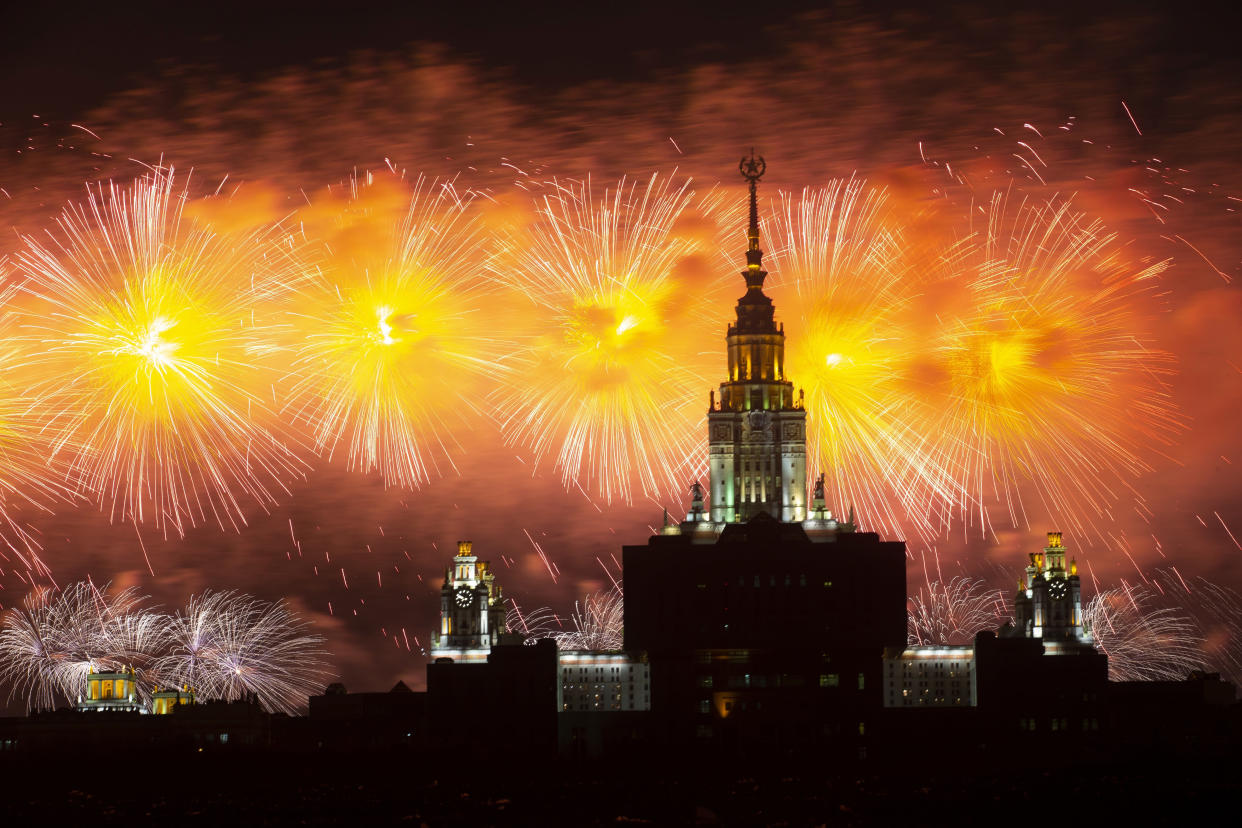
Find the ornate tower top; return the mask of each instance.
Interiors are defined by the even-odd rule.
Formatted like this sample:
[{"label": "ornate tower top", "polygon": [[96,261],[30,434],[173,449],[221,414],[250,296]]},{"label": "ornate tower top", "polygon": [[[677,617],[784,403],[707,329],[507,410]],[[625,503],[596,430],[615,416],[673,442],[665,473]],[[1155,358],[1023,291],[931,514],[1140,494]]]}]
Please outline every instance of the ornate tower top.
[{"label": "ornate tower top", "polygon": [[737,325],[731,332],[746,334],[768,334],[777,332],[771,299],[764,294],[762,289],[767,273],[762,268],[762,253],[759,243],[759,225],[757,195],[758,182],[766,171],[766,163],[763,157],[755,155],[752,148],[750,156],[742,158],[739,164],[739,171],[749,184],[749,211],[748,248],[746,254],[747,268],[742,274],[747,284],[747,293],[739,300],[737,308]]},{"label": "ornate tower top", "polygon": [[749,184],[749,215],[747,261],[747,270],[743,272],[749,291],[761,291],[766,273],[762,269],[762,252],[759,245],[759,229],[757,195],[758,182],[766,171],[766,163],[763,157],[754,155],[753,147],[750,156],[742,158],[739,164],[739,171]]},{"label": "ornate tower top", "polygon": [[[762,156],[755,156],[753,147],[750,156],[742,158],[739,164],[739,170],[744,178],[749,182],[750,197],[749,202],[749,224],[748,237],[749,241],[748,252],[759,252],[758,208],[757,203],[757,184],[766,171],[766,163]],[[748,254],[748,265],[751,258]]]}]

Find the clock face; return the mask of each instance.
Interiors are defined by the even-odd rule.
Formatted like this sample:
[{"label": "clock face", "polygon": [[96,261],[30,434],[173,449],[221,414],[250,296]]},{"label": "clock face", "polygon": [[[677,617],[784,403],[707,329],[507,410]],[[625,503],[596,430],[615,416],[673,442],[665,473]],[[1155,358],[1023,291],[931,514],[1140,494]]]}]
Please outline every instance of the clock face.
[{"label": "clock face", "polygon": [[1066,582],[1061,580],[1055,580],[1050,582],[1049,587],[1049,592],[1052,598],[1059,600],[1065,596],[1067,591]]},{"label": "clock face", "polygon": [[457,606],[464,609],[472,604],[474,600],[473,591],[466,587],[459,587],[455,593],[455,601]]}]

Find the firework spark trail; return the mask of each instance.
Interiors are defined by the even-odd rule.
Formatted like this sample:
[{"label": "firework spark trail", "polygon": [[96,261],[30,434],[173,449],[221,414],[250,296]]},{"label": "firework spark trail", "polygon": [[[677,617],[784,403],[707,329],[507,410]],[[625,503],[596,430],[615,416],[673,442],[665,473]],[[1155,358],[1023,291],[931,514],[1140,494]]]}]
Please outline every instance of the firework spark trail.
[{"label": "firework spark trail", "polygon": [[74,501],[72,487],[66,484],[67,470],[59,460],[51,459],[52,441],[48,428],[50,415],[18,385],[24,358],[14,340],[12,303],[19,286],[9,278],[6,262],[0,258],[0,555],[6,560],[16,557],[33,583],[36,577],[51,578],[51,572],[39,556],[39,544],[23,524],[20,513],[24,510],[49,512],[52,505]]},{"label": "firework spark trail", "polygon": [[588,479],[605,499],[630,502],[635,491],[653,497],[682,490],[689,467],[697,464],[706,405],[696,406],[708,370],[696,338],[688,336],[680,319],[699,310],[687,297],[713,290],[694,283],[686,271],[711,250],[705,240],[720,235],[709,204],[695,215],[713,226],[705,233],[688,220],[694,195],[688,181],[676,186],[671,178],[651,177],[645,187],[623,179],[597,201],[589,180],[584,183],[550,182],[551,193],[540,198],[536,223],[527,231],[511,230],[506,255],[495,259],[496,276],[534,304],[541,316],[541,328],[526,338],[528,343],[519,355],[521,385],[499,389],[494,398],[508,442],[533,450],[537,468],[550,457],[566,488]]},{"label": "firework spark trail", "polygon": [[1169,607],[1156,607],[1152,594],[1144,585],[1132,586],[1123,581],[1122,585],[1096,594],[1083,607],[1083,627],[1093,637],[1096,648],[1108,655],[1110,680],[1119,681],[1183,680],[1189,672],[1204,667],[1203,639],[1197,624],[1181,610]]},{"label": "firework spark trail", "polygon": [[164,684],[191,687],[200,698],[240,699],[251,694],[265,709],[293,714],[304,707],[308,696],[321,689],[332,674],[323,660],[322,637],[309,631],[308,624],[297,617],[283,601],[270,603],[236,592],[205,593],[191,599],[184,613],[178,613],[172,627],[173,644],[158,666]]},{"label": "firework spark trail", "polygon": [[992,199],[986,224],[973,239],[976,263],[967,270],[971,299],[958,308],[942,333],[943,381],[926,396],[940,414],[922,426],[925,433],[940,434],[945,465],[959,470],[968,496],[959,503],[961,513],[973,512],[984,527],[990,523],[988,503],[1002,503],[1015,526],[1027,522],[1022,488],[1032,485],[1042,505],[1084,536],[1134,478],[1151,469],[1145,455],[1151,445],[1167,444],[1181,428],[1164,379],[1172,372],[1172,357],[1143,343],[1138,300],[1169,262],[1134,268],[1121,258],[1113,235],[1073,210],[1069,201],[1024,202],[1012,210],[1000,194]]},{"label": "firework spark trail", "polygon": [[594,593],[586,596],[581,603],[575,601],[575,608],[572,615],[573,629],[564,631],[555,636],[559,650],[583,650],[612,651],[622,649],[624,644],[624,595],[621,586],[616,586],[608,591]]},{"label": "firework spark trail", "polygon": [[238,531],[245,521],[243,497],[267,509],[284,489],[283,481],[302,472],[302,467],[274,432],[259,390],[267,382],[260,365],[272,353],[275,330],[259,310],[300,277],[301,259],[282,240],[282,230],[271,225],[237,239],[182,215],[189,191],[168,170],[154,173],[126,188],[110,184],[89,191],[87,203],[69,205],[45,240],[27,235],[15,260],[26,281],[18,318],[22,348],[36,406],[50,414],[54,458],[68,463],[70,485],[96,498],[114,520],[145,523],[184,535],[186,528],[210,520]]},{"label": "firework spark trail", "polygon": [[88,673],[103,670],[134,670],[141,692],[148,692],[155,658],[167,641],[167,617],[145,606],[146,599],[132,588],[110,596],[89,582],[77,582],[56,593],[46,589],[29,596],[22,608],[8,611],[0,635],[0,678],[11,684],[10,697],[25,696],[28,708],[50,708],[60,699],[74,700],[84,695]]},{"label": "firework spark trail", "polygon": [[931,581],[908,599],[908,641],[909,645],[971,645],[977,632],[997,629],[1009,618],[1002,593],[998,590],[989,588],[983,580],[958,575],[947,582]]},{"label": "firework spark trail", "polygon": [[805,387],[808,416],[808,451],[816,470],[826,473],[832,501],[840,512],[855,504],[870,524],[895,531],[908,527],[925,539],[935,534],[937,506],[958,500],[960,484],[939,459],[931,432],[920,428],[928,417],[908,375],[918,367],[910,344],[921,339],[908,321],[908,309],[917,288],[902,257],[907,246],[896,231],[885,195],[857,179],[839,180],[822,189],[805,189],[797,198],[785,193],[765,226],[765,236],[772,239],[773,272],[781,278],[779,288],[792,289],[797,301],[787,303],[791,332],[789,375]]},{"label": "firework spark trail", "polygon": [[329,456],[344,445],[351,469],[379,472],[387,485],[415,488],[429,482],[444,462],[452,469],[462,411],[477,414],[477,380],[504,375],[502,358],[508,347],[492,335],[496,323],[486,315],[507,303],[495,299],[495,284],[483,275],[486,237],[471,194],[459,194],[451,182],[418,178],[411,184],[370,175],[352,182],[349,200],[339,209],[329,198],[304,210],[305,231],[325,240],[327,268],[299,287],[289,328],[296,356],[289,378],[285,413],[311,429],[317,449]]}]

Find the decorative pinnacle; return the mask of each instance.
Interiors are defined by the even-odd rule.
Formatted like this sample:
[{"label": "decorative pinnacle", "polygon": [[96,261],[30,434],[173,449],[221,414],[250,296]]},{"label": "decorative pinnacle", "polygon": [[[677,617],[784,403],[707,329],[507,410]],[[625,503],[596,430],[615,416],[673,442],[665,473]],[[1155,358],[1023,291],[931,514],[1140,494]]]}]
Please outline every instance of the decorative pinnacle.
[{"label": "decorative pinnacle", "polygon": [[739,170],[744,178],[748,180],[750,192],[749,212],[748,251],[759,251],[758,213],[757,200],[757,183],[766,171],[766,163],[763,157],[755,156],[753,146],[749,157],[743,157],[739,164]]}]

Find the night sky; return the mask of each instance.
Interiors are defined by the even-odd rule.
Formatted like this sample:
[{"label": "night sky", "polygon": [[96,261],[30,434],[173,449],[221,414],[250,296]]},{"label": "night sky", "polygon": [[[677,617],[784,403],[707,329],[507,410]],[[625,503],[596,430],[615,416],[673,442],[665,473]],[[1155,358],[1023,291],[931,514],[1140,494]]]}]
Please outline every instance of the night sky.
[{"label": "night sky", "polygon": [[[1143,582],[1164,568],[1242,591],[1239,406],[1242,402],[1242,248],[1238,210],[1242,209],[1242,88],[1232,20],[1179,6],[1044,4],[999,15],[992,4],[954,4],[933,13],[894,4],[784,4],[777,10],[727,2],[699,11],[671,4],[628,4],[624,12],[538,11],[516,4],[411,4],[396,11],[354,3],[326,11],[279,3],[198,8],[26,6],[3,12],[0,72],[0,258],[22,247],[18,234],[39,234],[88,182],[130,180],[161,160],[191,174],[195,194],[206,196],[226,179],[240,212],[276,220],[340,191],[351,175],[390,168],[456,178],[458,189],[484,192],[500,211],[529,217],[541,181],[591,177],[600,192],[622,175],[693,177],[695,190],[718,184],[742,205],[735,160],[753,145],[768,160],[767,197],[855,175],[888,189],[899,210],[968,209],[986,193],[1006,190],[1034,198],[1073,197],[1078,209],[1102,221],[1134,261],[1173,260],[1157,286],[1135,302],[1143,342],[1174,356],[1175,372],[1164,377],[1176,426],[1165,441],[1141,447],[1144,469],[1115,481],[1096,507],[1048,503],[1026,486],[1019,520],[995,507],[986,526],[958,515],[936,539],[911,538],[910,591],[926,579],[967,573],[1008,591],[1030,551],[1072,510],[1093,529],[1068,539],[1098,586]],[[324,633],[341,679],[353,690],[387,689],[399,678],[418,688],[438,610],[438,587],[457,540],[468,538],[522,607],[550,606],[562,613],[619,574],[620,546],[644,541],[663,513],[685,512],[675,494],[608,500],[589,472],[567,488],[549,461],[537,466],[529,449],[506,446],[485,402],[440,414],[457,447],[428,484],[411,491],[306,452],[310,469],[269,512],[252,507],[240,533],[202,525],[181,538],[117,523],[92,504],[24,515],[57,582],[85,578],[139,587],[170,607],[203,588],[233,588],[290,602]],[[707,360],[700,397],[724,378],[723,322],[742,286],[707,291],[713,308],[681,315]],[[743,262],[739,243],[708,260],[725,285]],[[774,272],[771,291],[779,319],[793,319],[795,296]],[[29,589],[6,567],[0,604],[14,606]],[[1014,157],[1020,135],[1040,154],[1037,177]],[[1211,644],[1237,661],[1242,645],[1223,634]]]}]

